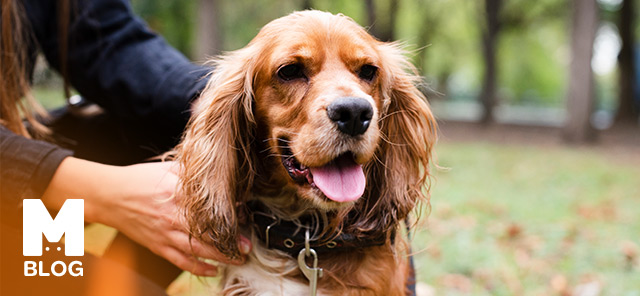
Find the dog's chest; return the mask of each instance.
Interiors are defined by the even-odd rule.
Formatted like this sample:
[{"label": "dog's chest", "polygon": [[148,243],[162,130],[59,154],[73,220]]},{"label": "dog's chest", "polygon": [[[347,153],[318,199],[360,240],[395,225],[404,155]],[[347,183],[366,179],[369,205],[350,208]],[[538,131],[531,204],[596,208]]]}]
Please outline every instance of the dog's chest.
[{"label": "dog's chest", "polygon": [[[287,296],[310,295],[310,289],[308,284],[298,282],[288,278],[278,273],[268,271],[265,266],[252,258],[252,260],[241,266],[228,266],[225,271],[225,276],[223,280],[223,284],[225,291],[225,295],[236,295]],[[317,295],[325,295],[319,290]]]}]

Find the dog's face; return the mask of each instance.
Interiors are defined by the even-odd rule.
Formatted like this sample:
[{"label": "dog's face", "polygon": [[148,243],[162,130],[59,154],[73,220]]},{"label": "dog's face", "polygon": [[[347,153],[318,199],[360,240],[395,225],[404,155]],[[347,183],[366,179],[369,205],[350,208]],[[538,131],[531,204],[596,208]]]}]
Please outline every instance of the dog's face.
[{"label": "dog's face", "polygon": [[435,121],[423,96],[414,84],[420,79],[397,45],[377,41],[348,17],[316,11],[306,11],[292,14],[268,23],[245,48],[230,53],[216,60],[216,69],[196,105],[182,142],[177,148],[177,160],[181,165],[179,196],[193,235],[211,242],[224,253],[232,257],[239,255],[236,244],[239,220],[236,207],[257,196],[273,197],[272,204],[294,212],[310,208],[339,213],[335,217],[349,217],[349,231],[355,235],[387,235],[414,207],[417,201],[426,199],[424,188],[427,180],[431,148],[435,141]]},{"label": "dog's face", "polygon": [[265,133],[259,140],[267,142],[269,155],[279,156],[280,166],[269,171],[295,189],[297,196],[320,208],[331,209],[351,204],[363,195],[367,180],[362,165],[372,161],[380,136],[378,122],[383,103],[380,87],[380,56],[376,48],[378,42],[357,25],[341,17],[319,12],[314,18],[305,18],[294,15],[275,21],[263,28],[257,39],[270,36],[269,44],[258,65],[254,83],[255,116],[258,124]]}]

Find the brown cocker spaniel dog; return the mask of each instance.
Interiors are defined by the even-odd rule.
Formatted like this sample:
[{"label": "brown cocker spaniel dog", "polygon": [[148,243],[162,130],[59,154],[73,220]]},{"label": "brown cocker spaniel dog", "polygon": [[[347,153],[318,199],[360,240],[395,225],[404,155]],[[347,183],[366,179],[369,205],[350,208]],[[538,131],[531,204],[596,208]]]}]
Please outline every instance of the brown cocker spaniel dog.
[{"label": "brown cocker spaniel dog", "polygon": [[423,95],[415,86],[419,78],[398,45],[378,41],[348,17],[317,11],[303,11],[286,16],[268,23],[245,48],[229,53],[215,61],[216,66],[208,84],[197,104],[183,140],[177,149],[177,159],[181,166],[179,193],[192,236],[216,247],[230,258],[241,256],[236,243],[240,234],[251,237],[254,247],[245,265],[225,267],[221,282],[224,295],[309,295],[311,283],[302,272],[302,264],[313,267],[314,252],[317,256],[317,267],[323,270],[317,277],[317,294],[322,295],[405,295],[411,272],[407,239],[400,226],[419,201],[429,201],[426,193],[432,147],[436,136],[436,123]]}]

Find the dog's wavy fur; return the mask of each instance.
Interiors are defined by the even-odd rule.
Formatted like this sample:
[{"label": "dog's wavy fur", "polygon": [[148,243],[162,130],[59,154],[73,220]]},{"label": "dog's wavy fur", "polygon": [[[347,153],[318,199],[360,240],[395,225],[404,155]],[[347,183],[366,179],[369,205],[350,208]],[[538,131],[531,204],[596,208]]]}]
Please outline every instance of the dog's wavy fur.
[{"label": "dog's wavy fur", "polygon": [[[231,258],[240,257],[237,241],[240,234],[253,237],[254,249],[246,264],[264,272],[250,275],[241,267],[229,266],[222,281],[227,295],[253,295],[265,290],[255,277],[274,277],[279,280],[280,294],[295,294],[295,286],[305,287],[308,283],[298,270],[296,261],[281,252],[267,249],[256,239],[247,216],[246,202],[258,198],[278,215],[290,220],[305,214],[317,215],[326,221],[319,233],[350,233],[361,237],[383,235],[388,238],[386,245],[367,247],[346,253],[335,252],[319,257],[319,264],[325,271],[325,276],[319,280],[319,295],[404,295],[408,272],[407,245],[401,231],[397,231],[402,222],[421,200],[428,203],[428,185],[431,151],[436,139],[436,122],[423,95],[415,86],[420,80],[399,44],[379,42],[348,17],[315,11],[303,11],[272,21],[244,48],[227,54],[214,61],[215,69],[194,110],[182,142],[177,148],[177,159],[181,166],[178,196],[192,236],[212,245]],[[277,138],[285,136],[296,158],[310,166],[323,164],[337,156],[340,144],[346,147],[345,140],[337,140],[339,133],[330,121],[313,115],[324,114],[311,108],[326,108],[325,102],[340,95],[354,96],[353,92],[365,94],[373,102],[375,113],[371,125],[361,140],[349,142],[358,163],[363,163],[367,184],[364,195],[354,203],[337,205],[317,196],[317,192],[292,181],[281,163],[282,148]],[[276,73],[280,65],[287,62],[291,52],[302,55],[294,57],[305,66],[306,80],[287,82],[279,80]],[[362,62],[374,64],[378,70],[373,81],[362,81],[354,71]],[[398,233],[392,245],[390,235]]]}]

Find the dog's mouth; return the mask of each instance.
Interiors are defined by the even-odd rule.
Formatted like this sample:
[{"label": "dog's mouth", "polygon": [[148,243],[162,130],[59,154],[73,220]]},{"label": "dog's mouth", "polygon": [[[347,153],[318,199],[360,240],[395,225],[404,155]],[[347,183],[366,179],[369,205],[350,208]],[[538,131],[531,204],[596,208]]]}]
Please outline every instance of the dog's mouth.
[{"label": "dog's mouth", "polygon": [[362,165],[355,163],[353,152],[347,152],[340,155],[324,165],[316,167],[309,167],[299,162],[293,154],[286,140],[280,139],[279,143],[282,153],[282,162],[289,175],[295,182],[303,185],[308,184],[313,188],[319,189],[328,199],[338,202],[351,202],[356,200],[361,197],[364,192],[366,181]]}]

